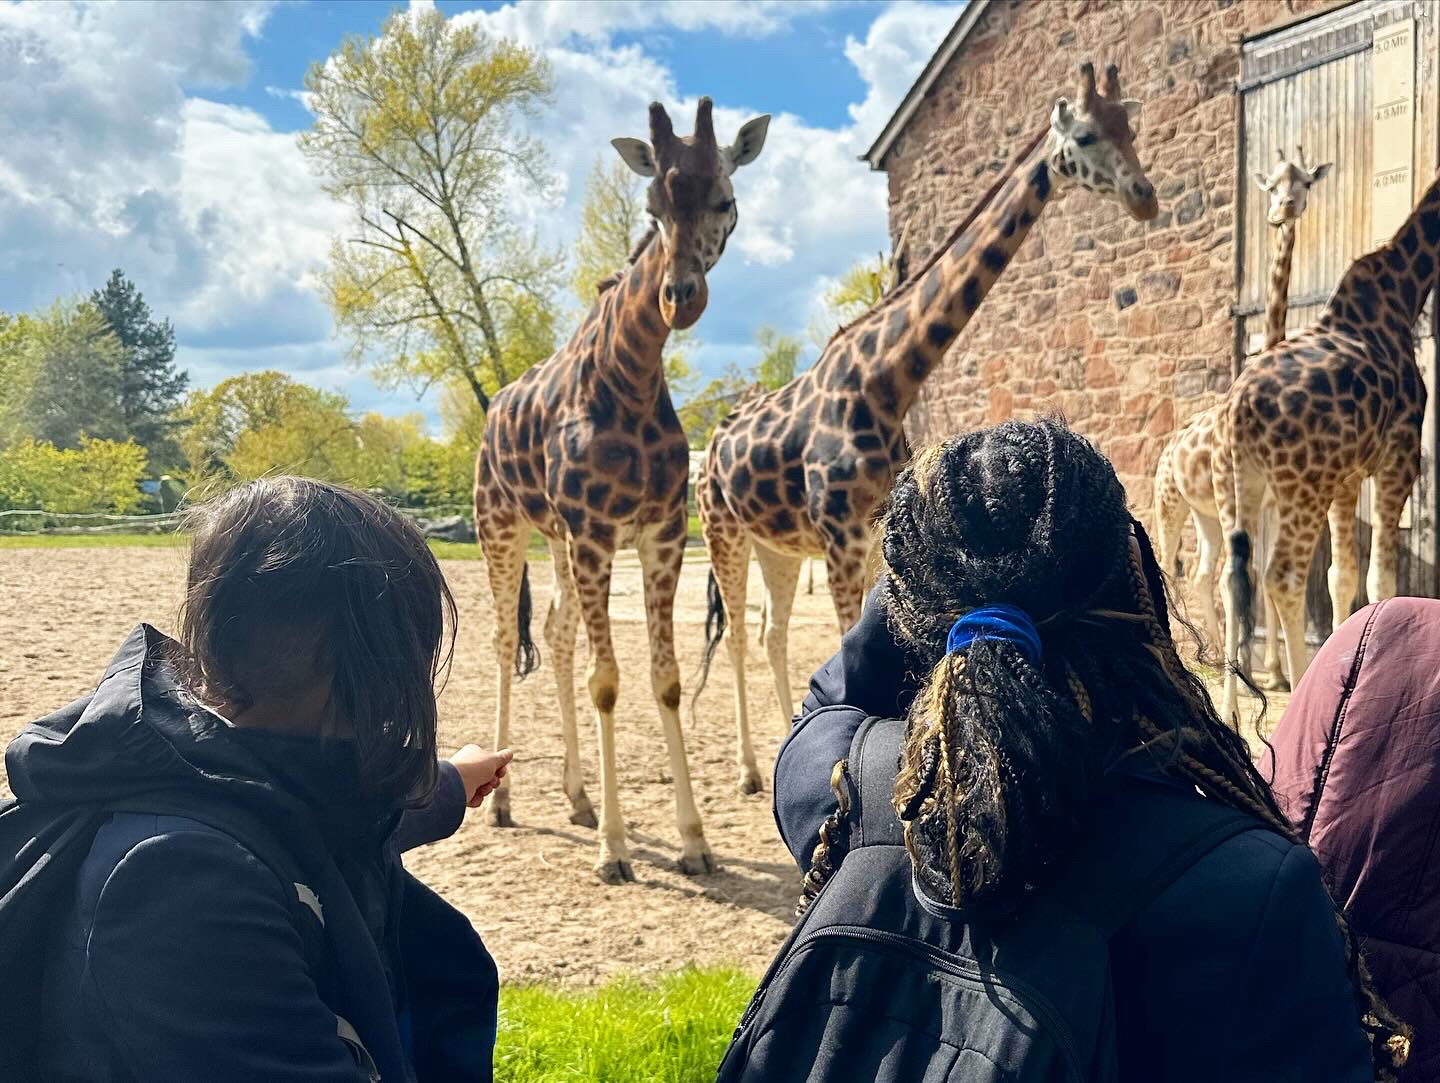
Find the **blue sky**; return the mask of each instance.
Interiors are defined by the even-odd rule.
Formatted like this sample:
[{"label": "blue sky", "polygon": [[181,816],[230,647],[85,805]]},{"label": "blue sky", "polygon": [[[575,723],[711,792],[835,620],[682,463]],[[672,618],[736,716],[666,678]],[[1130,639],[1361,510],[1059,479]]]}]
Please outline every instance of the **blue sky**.
[{"label": "blue sky", "polygon": [[[9,258],[0,261],[0,311],[27,310],[101,283],[112,265],[125,268],[157,311],[175,320],[182,359],[199,387],[251,368],[274,367],[349,395],[355,408],[434,416],[434,405],[405,388],[382,390],[347,362],[315,284],[332,236],[346,228],[345,212],[326,197],[304,166],[293,138],[311,119],[295,93],[309,65],[328,56],[346,33],[376,34],[395,3],[239,0],[226,3],[10,3],[0,0],[0,227]],[[691,117],[699,95],[714,97],[722,140],[759,111],[775,115],[762,158],[735,176],[740,227],[711,278],[711,304],[699,327],[696,360],[705,373],[754,360],[753,333],[763,323],[805,337],[825,287],[850,264],[885,247],[885,179],[858,160],[956,17],[961,4],[913,0],[804,3],[769,0],[562,0],[469,4],[440,1],[441,12],[544,51],[556,76],[555,103],[534,129],[547,144],[559,194],[550,205],[528,210],[545,240],[561,246],[575,234],[585,177],[616,134],[645,135],[645,104],[658,97],[676,117]]]}]

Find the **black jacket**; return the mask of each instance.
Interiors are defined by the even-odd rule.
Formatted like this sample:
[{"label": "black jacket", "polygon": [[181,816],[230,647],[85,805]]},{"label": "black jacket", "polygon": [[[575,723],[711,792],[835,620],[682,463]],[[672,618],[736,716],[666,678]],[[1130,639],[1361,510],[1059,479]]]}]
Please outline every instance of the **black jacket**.
[{"label": "black jacket", "polygon": [[[1231,838],[1193,865],[1112,940],[1111,956],[1122,1079],[1155,1083],[1230,1081],[1369,1083],[1374,1073],[1331,904],[1312,853],[1258,828]],[[840,651],[815,674],[797,721],[777,760],[774,784],[775,815],[782,836],[801,870],[808,868],[821,823],[835,808],[829,780],[834,763],[848,755],[852,736],[866,716],[903,716],[921,683],[921,665],[899,645],[888,627],[882,588],[868,597],[860,622],[843,637]]]},{"label": "black jacket", "polygon": [[351,1081],[369,1078],[342,1032],[364,1048],[382,1079],[489,1080],[498,982],[493,963],[468,921],[403,870],[399,850],[454,833],[463,815],[465,794],[453,766],[442,764],[439,789],[427,807],[406,812],[361,800],[351,744],[233,728],[187,696],[166,660],[169,641],[146,625],[128,637],[93,694],[27,727],[6,750],[7,777],[18,800],[68,815],[79,809],[106,808],[48,948],[41,1008],[41,1059],[47,1078],[90,1081],[197,1080]]}]

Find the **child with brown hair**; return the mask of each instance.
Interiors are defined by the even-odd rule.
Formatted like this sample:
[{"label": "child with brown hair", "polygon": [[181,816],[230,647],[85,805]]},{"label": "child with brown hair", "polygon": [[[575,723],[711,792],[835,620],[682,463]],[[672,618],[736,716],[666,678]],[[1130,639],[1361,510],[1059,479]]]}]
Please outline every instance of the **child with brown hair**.
[{"label": "child with brown hair", "polygon": [[0,836],[40,840],[16,851],[22,869],[0,868],[0,884],[20,884],[0,915],[7,938],[22,904],[50,926],[12,981],[34,976],[28,1031],[0,1054],[4,1077],[80,1080],[490,1080],[498,982],[493,962],[467,920],[403,870],[399,851],[450,835],[506,772],[511,754],[470,747],[437,762],[436,681],[449,663],[455,613],[448,587],[421,534],[407,518],[363,493],[303,478],[275,477],[243,485],[197,510],[179,642],[141,624],[124,643],[94,693],[29,726],[7,749],[8,779],[18,801],[0,812]]}]

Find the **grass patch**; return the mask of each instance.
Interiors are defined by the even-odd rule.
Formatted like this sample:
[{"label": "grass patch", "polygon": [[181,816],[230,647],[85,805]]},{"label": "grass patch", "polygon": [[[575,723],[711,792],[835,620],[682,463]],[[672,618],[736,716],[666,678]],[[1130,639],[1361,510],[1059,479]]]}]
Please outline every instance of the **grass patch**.
[{"label": "grass patch", "polygon": [[757,983],[752,976],[730,969],[689,969],[651,979],[622,978],[594,990],[569,992],[539,985],[502,987],[496,1061],[496,1083],[578,1083],[592,1081],[649,1083],[711,1083],[741,1015]]},{"label": "grass patch", "polygon": [[98,534],[34,534],[0,535],[0,549],[61,548],[123,548],[146,547],[182,547],[188,544],[188,536],[174,533]]}]

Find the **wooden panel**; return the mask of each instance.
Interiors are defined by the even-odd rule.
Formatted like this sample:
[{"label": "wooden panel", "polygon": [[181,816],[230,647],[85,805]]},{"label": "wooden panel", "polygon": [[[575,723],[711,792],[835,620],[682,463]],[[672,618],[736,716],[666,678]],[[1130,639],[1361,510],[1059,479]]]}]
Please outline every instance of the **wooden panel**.
[{"label": "wooden panel", "polygon": [[[1298,225],[1290,286],[1287,334],[1308,326],[1320,316],[1331,291],[1354,259],[1375,247],[1376,231],[1388,237],[1396,188],[1409,194],[1411,171],[1394,181],[1412,144],[1397,146],[1388,138],[1376,159],[1376,141],[1387,124],[1394,128],[1397,87],[1414,86],[1413,74],[1396,70],[1407,56],[1414,69],[1415,8],[1411,0],[1368,0],[1246,43],[1241,54],[1242,129],[1239,256],[1236,308],[1237,342],[1248,358],[1263,345],[1272,231],[1265,218],[1269,200],[1252,175],[1270,171],[1279,148],[1291,156],[1302,145],[1309,165],[1332,162],[1330,174],[1310,190],[1308,209]],[[1332,626],[1328,590],[1329,538],[1322,536],[1308,586],[1307,612],[1312,635],[1322,635]],[[1421,539],[1403,529],[1398,575],[1400,593],[1432,593],[1433,566],[1410,551]],[[1368,554],[1369,482],[1362,488],[1357,543],[1361,558],[1361,597]],[[1376,86],[1384,92],[1385,115],[1376,124]],[[1259,552],[1268,551],[1271,529],[1262,524]],[[1386,55],[1378,58],[1373,47],[1378,35]],[[1376,182],[1383,184],[1377,209]]]}]

